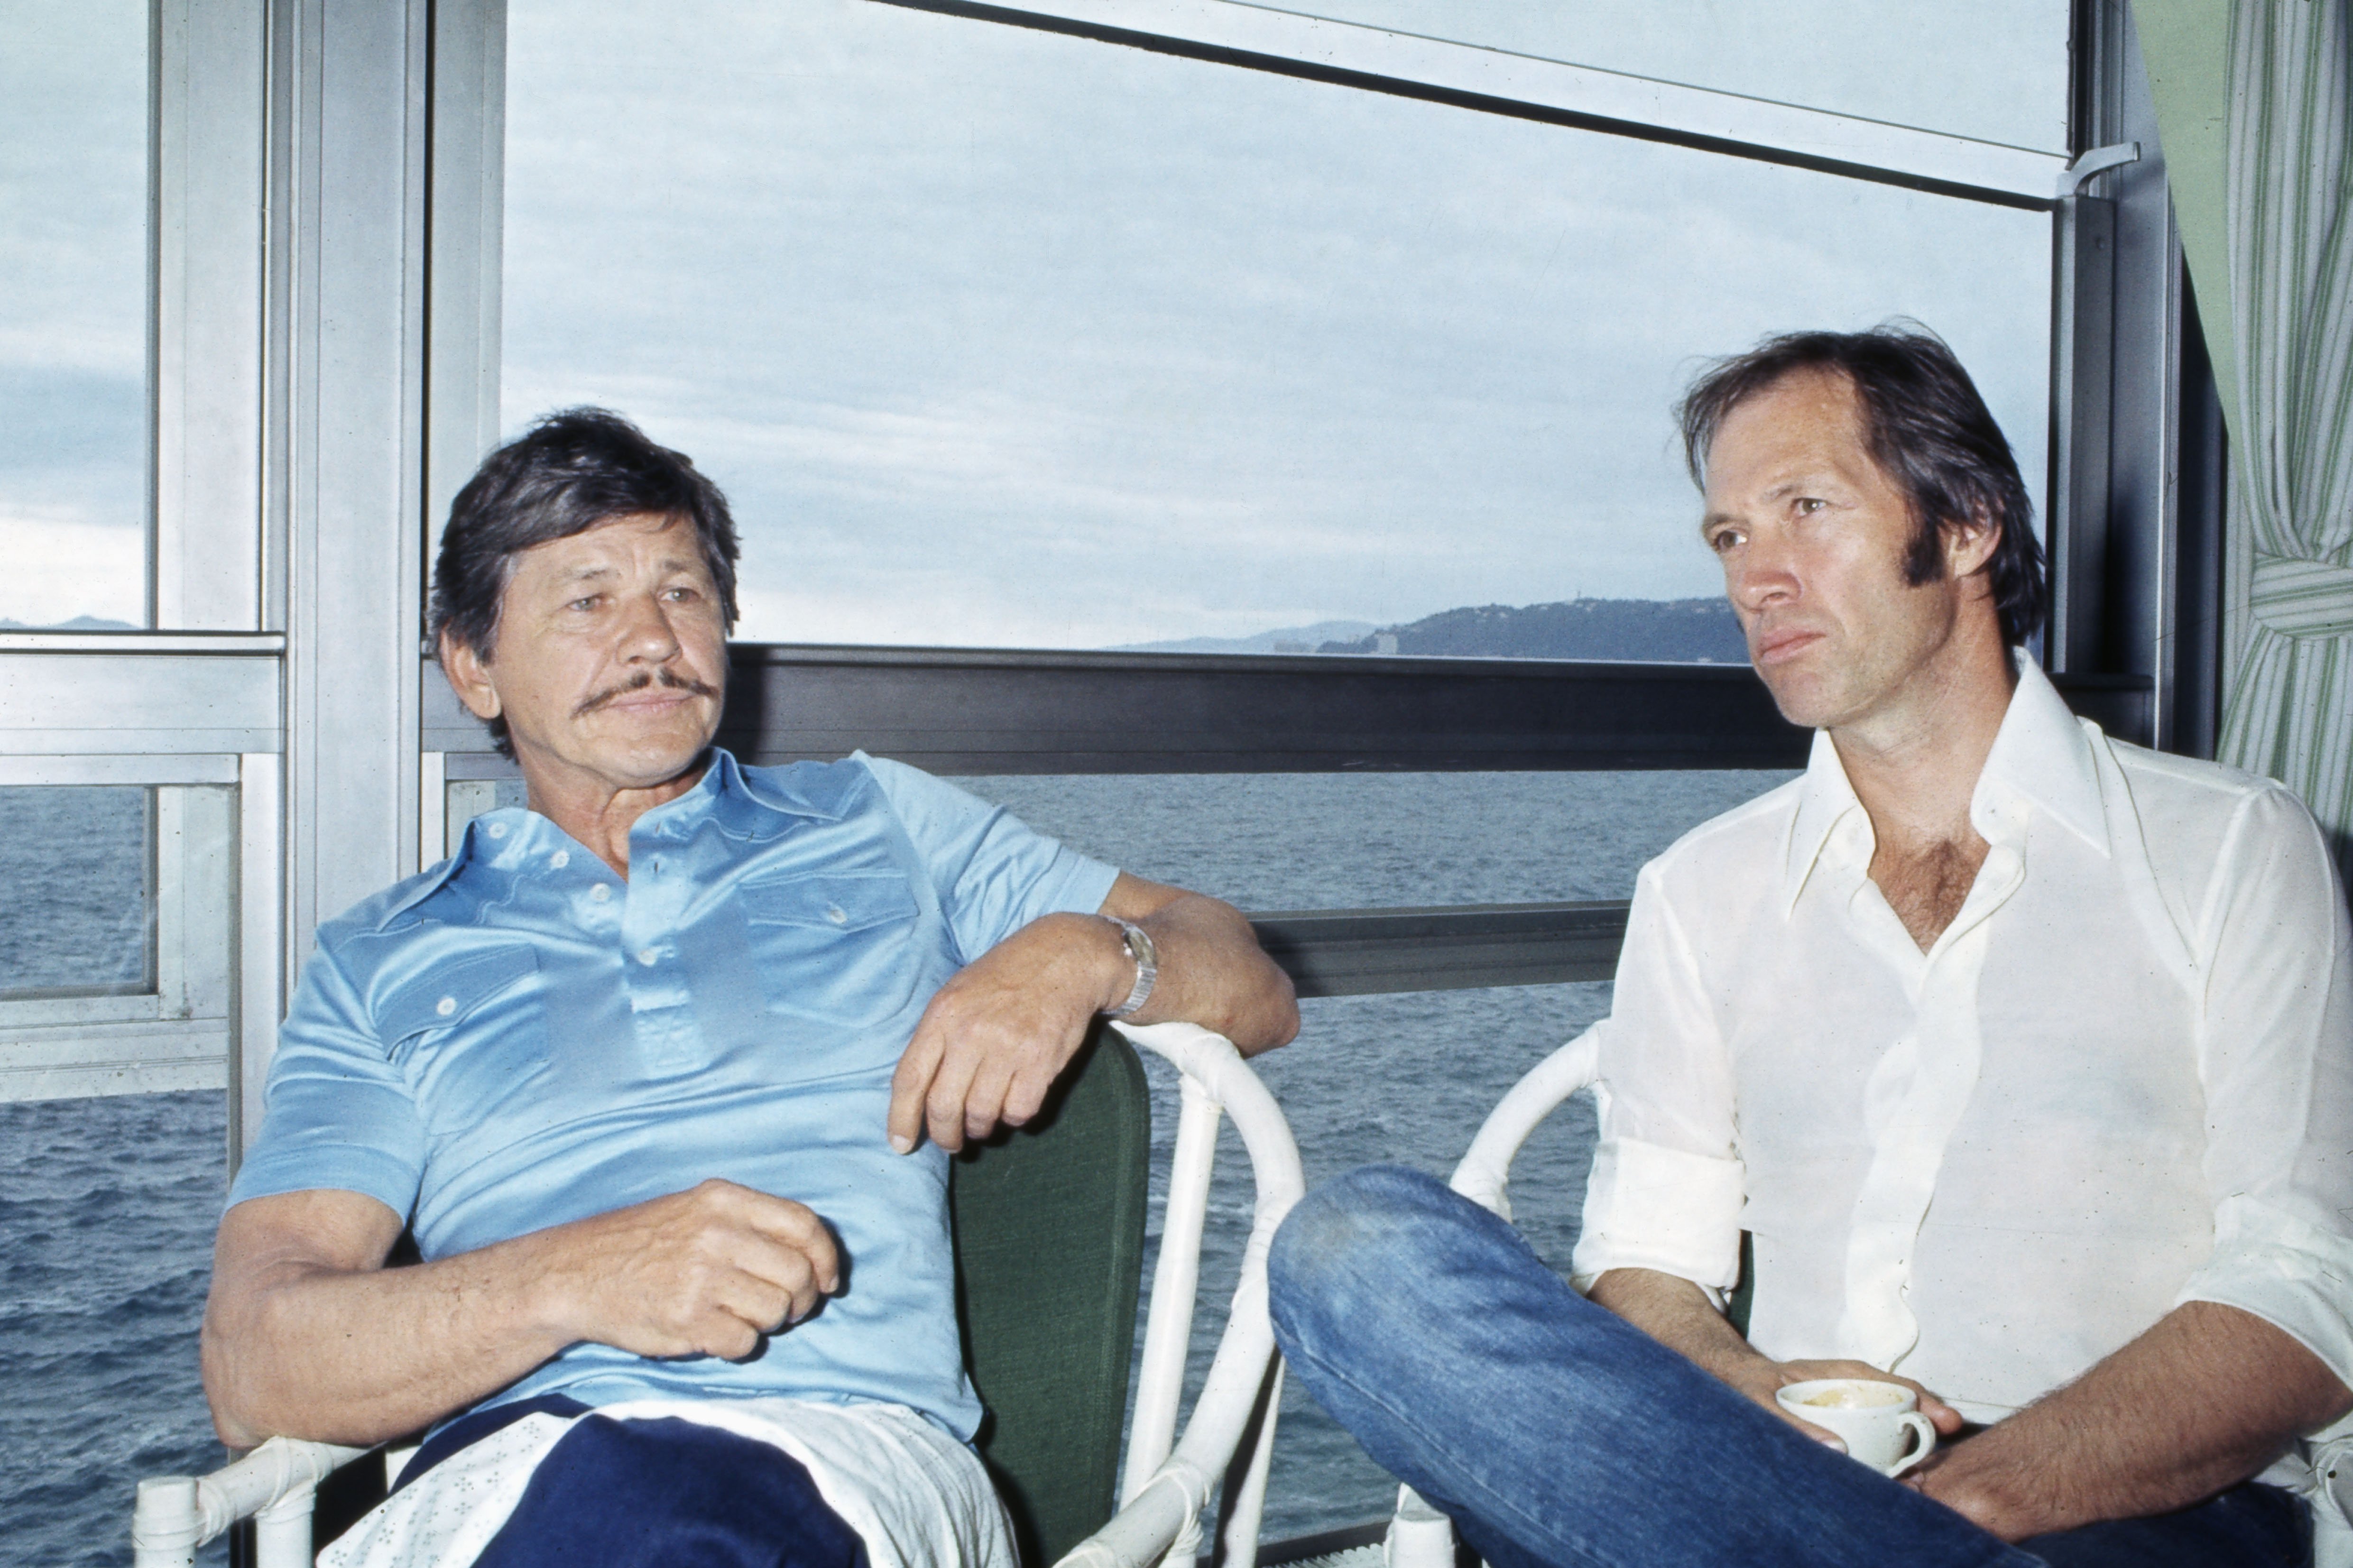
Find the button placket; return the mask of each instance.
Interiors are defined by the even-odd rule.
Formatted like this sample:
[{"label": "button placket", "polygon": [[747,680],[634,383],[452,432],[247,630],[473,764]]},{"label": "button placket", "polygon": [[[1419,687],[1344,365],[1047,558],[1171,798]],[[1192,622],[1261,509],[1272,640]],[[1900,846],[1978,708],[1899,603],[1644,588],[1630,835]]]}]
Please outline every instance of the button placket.
[{"label": "button placket", "polygon": [[624,960],[625,984],[642,1061],[654,1071],[673,1071],[691,1067],[699,1058],[700,1035],[675,936],[691,892],[681,876],[667,874],[663,857],[647,847],[636,858],[617,934]]},{"label": "button placket", "polygon": [[1941,943],[1919,969],[1911,1026],[1881,1058],[1866,1089],[1865,1121],[1875,1152],[1852,1207],[1845,1271],[1846,1299],[1837,1331],[1839,1353],[1893,1371],[1915,1344],[1919,1328],[1908,1304],[1915,1248],[1951,1137],[1975,1089],[1981,1055],[1975,997],[1988,944],[1982,924],[1950,945]]}]

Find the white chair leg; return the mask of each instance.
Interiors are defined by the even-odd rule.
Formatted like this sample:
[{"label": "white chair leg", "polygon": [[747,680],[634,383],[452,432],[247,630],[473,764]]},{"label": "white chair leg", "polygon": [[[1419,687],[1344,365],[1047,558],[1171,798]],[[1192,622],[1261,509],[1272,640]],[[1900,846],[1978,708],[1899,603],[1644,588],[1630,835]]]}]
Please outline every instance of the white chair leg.
[{"label": "white chair leg", "polygon": [[197,1501],[197,1479],[192,1477],[162,1477],[139,1481],[132,1531],[135,1568],[192,1568],[203,1533]]},{"label": "white chair leg", "polygon": [[1452,1568],[1455,1559],[1455,1543],[1451,1520],[1419,1497],[1410,1487],[1400,1487],[1398,1505],[1384,1545],[1385,1568]]},{"label": "white chair leg", "polygon": [[1285,1364],[1279,1354],[1271,1359],[1261,1394],[1261,1416],[1241,1438],[1249,1458],[1239,1478],[1229,1467],[1226,1482],[1232,1495],[1221,1499],[1219,1544],[1216,1558],[1217,1568],[1254,1568],[1280,1405]]},{"label": "white chair leg", "polygon": [[304,1487],[289,1493],[259,1511],[255,1516],[257,1568],[309,1568],[312,1559],[312,1525],[316,1491]]}]

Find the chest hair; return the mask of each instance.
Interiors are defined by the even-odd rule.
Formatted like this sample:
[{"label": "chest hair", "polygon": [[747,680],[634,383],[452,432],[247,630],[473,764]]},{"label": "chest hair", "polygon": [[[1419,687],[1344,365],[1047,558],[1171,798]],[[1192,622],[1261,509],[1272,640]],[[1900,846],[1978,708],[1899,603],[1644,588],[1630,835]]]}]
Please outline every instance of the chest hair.
[{"label": "chest hair", "polygon": [[1874,852],[1869,874],[1921,951],[1926,952],[1957,915],[1990,847],[1972,830],[1961,840],[1946,839],[1915,846],[1880,846]]}]

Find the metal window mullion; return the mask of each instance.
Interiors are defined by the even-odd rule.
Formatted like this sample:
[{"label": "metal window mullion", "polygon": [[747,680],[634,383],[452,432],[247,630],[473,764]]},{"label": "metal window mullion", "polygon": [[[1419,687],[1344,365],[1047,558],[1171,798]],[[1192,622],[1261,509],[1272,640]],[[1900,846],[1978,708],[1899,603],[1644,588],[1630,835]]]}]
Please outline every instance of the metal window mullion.
[{"label": "metal window mullion", "polygon": [[238,758],[238,820],[236,839],[237,874],[234,898],[237,934],[237,962],[231,1000],[232,1023],[229,1066],[228,1159],[231,1174],[261,1123],[263,1089],[284,1005],[285,891],[283,756],[265,752]]},{"label": "metal window mullion", "polygon": [[2073,140],[2082,148],[2137,142],[2140,159],[2094,176],[2084,195],[2062,204],[2054,282],[2053,616],[2048,661],[2079,681],[2136,679],[2147,691],[2144,742],[2170,748],[2199,743],[2194,726],[2182,719],[2178,496],[2183,360],[2180,257],[2151,91],[2127,0],[2080,0],[2076,14]]},{"label": "metal window mullion", "polygon": [[146,791],[147,805],[149,928],[148,932],[148,973],[153,982],[159,1017],[185,1016],[189,983],[188,945],[188,873],[193,870],[185,853],[188,833],[185,796],[179,790],[159,787]]},{"label": "metal window mullion", "polygon": [[279,951],[291,973],[319,922],[416,868],[417,855],[417,634],[420,590],[425,346],[426,151],[431,6],[424,0],[362,6],[281,0],[274,47],[273,110],[289,121],[272,142],[286,221],[279,240],[288,253],[276,329],[286,394],[269,419],[285,520],[287,577],[286,914]]},{"label": "metal window mullion", "polygon": [[30,755],[0,753],[0,786],[111,786],[175,784],[237,784],[239,775],[236,754],[85,754]]},{"label": "metal window mullion", "polygon": [[2048,667],[2054,672],[2101,671],[2105,560],[2111,460],[2110,446],[2115,316],[2115,203],[2100,197],[2079,195],[2063,200],[2054,215],[2054,240],[2050,511],[2045,532],[2051,574],[2052,609],[2045,642]]}]

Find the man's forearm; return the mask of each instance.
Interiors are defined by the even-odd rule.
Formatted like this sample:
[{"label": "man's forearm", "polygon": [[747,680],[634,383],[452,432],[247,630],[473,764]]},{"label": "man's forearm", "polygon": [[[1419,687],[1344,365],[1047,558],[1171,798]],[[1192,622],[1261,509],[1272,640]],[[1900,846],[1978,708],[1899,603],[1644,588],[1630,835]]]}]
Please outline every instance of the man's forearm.
[{"label": "man's forearm", "polygon": [[1778,1404],[1778,1390],[1794,1382],[1827,1377],[1890,1381],[1915,1390],[1919,1408],[1946,1436],[1958,1431],[1964,1423],[1959,1414],[1917,1383],[1866,1363],[1852,1360],[1777,1361],[1757,1351],[1715,1307],[1707,1293],[1690,1280],[1660,1271],[1632,1268],[1607,1271],[1595,1281],[1588,1297],[1685,1357],[1736,1392],[1818,1441],[1844,1449],[1836,1435],[1803,1421]]},{"label": "man's forearm", "polygon": [[2189,1301],[2072,1384],[1945,1453],[1915,1474],[1914,1484],[1996,1534],[2013,1541],[2105,1519],[2137,1517],[2187,1506],[2253,1476],[2284,1452],[2293,1437],[2327,1425],[2353,1408],[2353,1394],[2311,1352],[2284,1332],[2247,1312],[2213,1303]]},{"label": "man's forearm", "polygon": [[1134,1017],[1140,1023],[1183,1019],[1223,1034],[1246,1056],[1285,1044],[1296,1035],[1299,1022],[1294,990],[1290,978],[1261,951],[1247,921],[1228,904],[1202,895],[1185,893],[1136,920],[1149,931],[1159,954],[1159,979],[1147,1004]]},{"label": "man's forearm", "polygon": [[205,1382],[223,1440],[241,1447],[274,1434],[359,1445],[410,1432],[502,1388],[575,1342],[592,1342],[649,1357],[749,1357],[764,1337],[804,1318],[839,1284],[839,1253],[828,1226],[806,1205],[714,1178],[694,1187],[414,1268],[381,1268],[400,1220],[375,1200],[340,1191],[299,1192],[238,1204],[223,1219],[201,1345]]},{"label": "man's forearm", "polygon": [[1605,1272],[1594,1281],[1588,1297],[1725,1383],[1745,1392],[1773,1374],[1774,1363],[1755,1351],[1714,1305],[1700,1286],[1680,1277],[1651,1269],[1624,1268]]},{"label": "man's forearm", "polygon": [[527,1237],[516,1242],[413,1268],[349,1271],[290,1258],[251,1269],[241,1290],[216,1291],[204,1324],[201,1363],[222,1441],[240,1448],[277,1435],[361,1446],[415,1431],[503,1387],[565,1348],[555,1331],[534,1321],[531,1292],[521,1284],[529,1268]]}]

